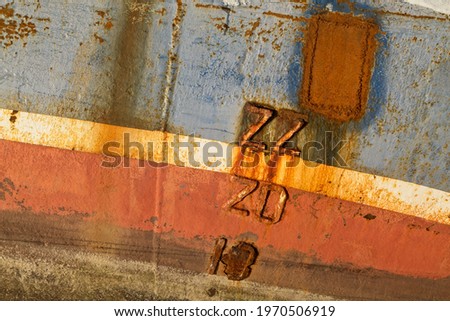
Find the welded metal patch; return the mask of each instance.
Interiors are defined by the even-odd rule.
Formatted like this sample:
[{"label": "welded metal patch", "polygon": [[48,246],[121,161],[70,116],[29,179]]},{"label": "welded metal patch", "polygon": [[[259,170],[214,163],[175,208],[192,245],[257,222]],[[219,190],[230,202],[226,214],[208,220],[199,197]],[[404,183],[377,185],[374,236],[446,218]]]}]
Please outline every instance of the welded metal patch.
[{"label": "welded metal patch", "polygon": [[305,60],[303,84],[300,94],[303,105],[311,110],[331,119],[342,121],[347,121],[361,118],[365,113],[367,102],[372,68],[374,64],[374,57],[376,46],[375,36],[378,31],[378,27],[373,21],[347,14],[333,13],[326,13],[311,17],[304,53]]}]

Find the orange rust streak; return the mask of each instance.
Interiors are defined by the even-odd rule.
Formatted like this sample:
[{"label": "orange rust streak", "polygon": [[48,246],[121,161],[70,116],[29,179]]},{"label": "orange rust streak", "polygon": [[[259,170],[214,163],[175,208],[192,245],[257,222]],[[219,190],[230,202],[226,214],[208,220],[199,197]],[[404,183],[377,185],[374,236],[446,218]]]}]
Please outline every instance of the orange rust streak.
[{"label": "orange rust streak", "polygon": [[272,16],[283,19],[288,19],[294,21],[306,21],[307,19],[303,17],[298,17],[291,15],[283,14],[270,11],[266,11],[262,13],[265,15]]},{"label": "orange rust streak", "polygon": [[211,4],[205,4],[197,3],[194,5],[198,8],[216,9],[224,10],[228,10],[233,13],[235,13],[235,11],[229,8],[224,6],[220,6]]},{"label": "orange rust streak", "polygon": [[[288,155],[279,156],[274,159],[270,158],[267,162],[267,156],[262,152],[255,153],[248,149],[245,155],[240,148],[234,148],[233,161],[234,166],[231,172],[239,176],[259,181],[270,182],[282,186],[295,188],[324,195],[330,197],[349,201],[416,216],[446,224],[450,224],[449,209],[449,198],[447,193],[410,183],[402,182],[387,178],[335,167],[304,161]],[[424,202],[418,202],[412,201],[420,196]]]},{"label": "orange rust streak", "polygon": [[375,10],[376,13],[388,15],[393,15],[405,17],[409,18],[422,19],[428,19],[442,21],[449,21],[449,18],[439,17],[430,16],[420,15],[414,15],[406,13],[389,11],[383,10]]}]

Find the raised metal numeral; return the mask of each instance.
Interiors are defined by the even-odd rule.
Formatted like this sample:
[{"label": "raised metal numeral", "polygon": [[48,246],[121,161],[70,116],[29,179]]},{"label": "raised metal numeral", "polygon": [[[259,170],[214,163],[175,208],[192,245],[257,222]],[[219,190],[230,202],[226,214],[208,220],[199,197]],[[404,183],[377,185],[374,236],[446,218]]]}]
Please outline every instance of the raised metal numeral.
[{"label": "raised metal numeral", "polygon": [[289,141],[294,135],[304,128],[307,124],[307,116],[305,115],[294,112],[290,112],[284,117],[289,117],[289,121],[293,121],[291,128],[283,135],[278,139],[272,152],[280,155],[285,154],[289,154],[293,156],[298,156],[300,153],[300,151],[283,147],[285,143]]},{"label": "raised metal numeral", "polygon": [[234,213],[238,210],[238,213],[247,216],[251,213],[248,209],[236,207],[241,203],[258,188],[259,182],[253,180],[235,176],[230,177],[231,182],[239,182],[246,185],[246,187],[232,197],[228,202],[224,204],[223,208],[228,211]]},{"label": "raised metal numeral", "polygon": [[255,142],[251,140],[263,126],[268,123],[273,114],[273,110],[252,104],[253,103],[247,103],[244,107],[245,111],[251,114],[255,114],[259,116],[257,122],[251,125],[248,129],[242,136],[239,144],[243,147],[248,147],[256,151],[262,151],[266,149],[265,143],[261,142]]},{"label": "raised metal numeral", "polygon": [[[263,201],[263,207],[258,217],[262,221],[272,224],[275,224],[281,221],[285,206],[288,196],[286,189],[284,187],[276,185],[265,185],[261,187],[261,198]],[[274,204],[269,200],[274,199]]]},{"label": "raised metal numeral", "polygon": [[307,115],[302,114],[289,110],[283,110],[278,113],[271,109],[252,103],[248,103],[244,106],[244,110],[249,114],[257,115],[258,117],[257,121],[250,126],[240,139],[240,145],[245,148],[249,148],[255,152],[266,151],[266,145],[262,142],[253,141],[254,136],[261,130],[261,128],[268,124],[272,118],[274,114],[283,120],[293,123],[289,130],[280,137],[270,152],[273,155],[289,154],[293,156],[299,156],[300,151],[293,149],[283,147],[286,142],[307,125]]},{"label": "raised metal numeral", "polygon": [[212,255],[211,255],[207,271],[208,274],[216,274],[217,272],[218,267],[222,257],[223,252],[225,249],[227,242],[226,238],[221,238],[216,241],[213,251]]},{"label": "raised metal numeral", "polygon": [[257,249],[251,244],[244,242],[240,242],[234,246],[225,254],[224,253],[226,247],[227,241],[224,237],[216,241],[207,271],[210,274],[216,274],[221,261],[225,265],[224,272],[230,280],[239,281],[243,280],[249,277],[251,273],[251,267],[255,262],[258,255]]},{"label": "raised metal numeral", "polygon": [[281,221],[288,195],[287,191],[284,187],[272,184],[263,183],[245,178],[235,176],[231,176],[231,182],[239,182],[246,185],[246,187],[238,193],[233,196],[229,201],[224,204],[223,209],[233,214],[239,214],[245,216],[251,216],[263,222],[271,224],[275,224]]}]

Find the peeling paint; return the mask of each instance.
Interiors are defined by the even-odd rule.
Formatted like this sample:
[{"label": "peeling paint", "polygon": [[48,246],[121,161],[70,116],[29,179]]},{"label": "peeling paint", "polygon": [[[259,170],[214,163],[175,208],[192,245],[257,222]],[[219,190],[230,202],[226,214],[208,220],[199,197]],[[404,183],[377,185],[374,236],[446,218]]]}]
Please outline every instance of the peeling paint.
[{"label": "peeling paint", "polygon": [[16,13],[11,4],[7,4],[0,7],[0,44],[5,48],[9,47],[14,44],[18,40],[22,40],[24,47],[26,44],[25,39],[36,34],[37,30],[36,25],[33,21],[33,17]]},{"label": "peeling paint", "polygon": [[[229,155],[223,154],[209,160],[213,162],[217,162],[221,165],[212,167],[202,162],[195,168],[209,171],[236,174],[253,180],[269,182],[282,186],[295,188],[331,197],[410,215],[449,225],[450,199],[449,193],[407,182],[336,167],[304,161],[299,158],[288,155],[278,157],[275,166],[269,166],[263,153],[243,154],[241,148],[215,141],[223,151],[232,150],[232,160],[228,159]],[[195,138],[197,145],[194,149],[194,156],[185,149],[179,153],[175,152],[177,146],[168,144],[175,141],[187,143],[192,141],[189,137],[158,131],[147,131],[70,119],[21,112],[12,127],[9,120],[12,111],[2,109],[0,113],[0,139],[15,141],[91,153],[102,154],[106,142],[123,142],[125,132],[130,134],[131,141],[141,142],[147,148],[147,142],[153,142],[153,151],[146,150],[143,156],[139,154],[139,150],[134,149],[126,156],[135,159],[140,158],[177,165],[181,163],[190,166],[192,157],[202,160],[202,148],[212,140]],[[256,162],[253,167],[241,166],[244,163],[250,164]],[[123,145],[119,155],[124,155]],[[229,168],[228,163],[234,166]]]}]

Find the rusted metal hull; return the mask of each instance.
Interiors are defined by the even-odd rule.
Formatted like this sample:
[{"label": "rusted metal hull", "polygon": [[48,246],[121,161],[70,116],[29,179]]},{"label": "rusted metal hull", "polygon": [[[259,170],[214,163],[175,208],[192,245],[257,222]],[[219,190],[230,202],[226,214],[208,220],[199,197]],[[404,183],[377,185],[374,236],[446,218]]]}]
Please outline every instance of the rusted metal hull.
[{"label": "rusted metal hull", "polygon": [[[0,11],[0,38],[4,76],[0,80],[0,271],[14,280],[0,282],[0,299],[96,299],[89,275],[66,272],[93,266],[101,299],[256,299],[450,299],[450,198],[448,182],[448,48],[449,16],[398,2],[358,1],[326,1],[267,2],[201,1],[152,1],[64,3],[47,0],[3,5]],[[35,288],[31,287],[44,272],[32,259],[39,256],[52,272]],[[158,289],[166,282],[184,284],[172,293]],[[111,281],[123,272],[127,277],[111,286]],[[144,272],[136,282],[128,282],[141,268]],[[65,285],[60,292],[52,292],[58,282]],[[151,291],[144,291],[147,276]],[[148,277],[160,273],[161,279]],[[67,259],[74,252],[75,260]]]},{"label": "rusted metal hull", "polygon": [[[11,161],[1,172],[5,178],[2,183],[7,192],[1,206],[1,239],[9,241],[75,247],[119,257],[171,266],[200,273],[206,272],[216,238],[225,237],[231,244],[242,241],[256,244],[259,252],[258,263],[253,268],[249,280],[277,286],[302,289],[338,297],[371,299],[448,299],[449,278],[448,225],[434,223],[418,218],[292,189],[288,190],[290,196],[282,224],[269,226],[251,218],[244,218],[221,211],[221,207],[241,186],[230,182],[229,175],[171,166],[160,169],[138,167],[138,160],[132,160],[130,168],[109,169],[99,167],[103,156],[3,141],[0,146],[4,156]],[[218,273],[224,275],[221,266]]]}]

